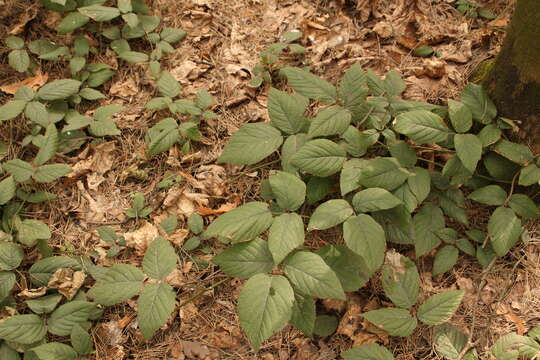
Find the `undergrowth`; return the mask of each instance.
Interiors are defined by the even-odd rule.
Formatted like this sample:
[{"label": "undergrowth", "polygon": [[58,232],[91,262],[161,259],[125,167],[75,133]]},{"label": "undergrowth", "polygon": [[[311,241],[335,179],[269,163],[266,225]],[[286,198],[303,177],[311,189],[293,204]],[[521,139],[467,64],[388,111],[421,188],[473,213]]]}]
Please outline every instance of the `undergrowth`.
[{"label": "undergrowth", "polygon": [[[462,256],[475,257],[485,269],[527,237],[522,220],[540,217],[539,209],[526,192],[540,181],[540,160],[526,146],[511,141],[508,134],[518,126],[510,120],[497,116],[496,108],[480,86],[469,84],[462,92],[460,101],[449,100],[447,107],[401,99],[406,85],[393,70],[382,79],[357,65],[348,68],[337,87],[303,69],[284,66],[278,59],[284,50],[302,55],[305,49],[297,43],[300,32],[290,32],[262,53],[250,86],[280,84],[283,78],[294,93],[271,88],[268,97],[269,123],[247,123],[233,135],[218,161],[236,165],[253,165],[271,156],[280,163],[261,184],[260,201],[251,201],[215,219],[205,231],[203,219],[195,213],[188,221],[193,249],[203,240],[214,238],[231,246],[212,259],[229,276],[247,279],[238,299],[239,322],[254,349],[289,323],[308,336],[332,334],[339,320],[315,313],[317,298],[346,299],[346,292],[355,292],[370,281],[380,281],[390,306],[361,314],[365,319],[394,336],[410,336],[418,326],[435,326],[433,341],[437,353],[448,359],[475,359],[479,356],[470,339],[446,322],[455,314],[465,293],[451,289],[428,297],[420,296],[420,279],[415,260],[433,256],[433,277],[450,271]],[[0,320],[0,359],[34,359],[84,359],[94,354],[91,331],[105,308],[138,297],[138,326],[144,338],[150,340],[176,309],[176,292],[165,280],[178,264],[174,247],[162,237],[155,238],[143,257],[142,268],[120,263],[107,268],[95,265],[90,259],[59,253],[47,244],[52,234],[44,222],[24,216],[27,205],[52,200],[57,196],[39,185],[53,183],[72,171],[66,164],[53,162],[58,154],[78,152],[84,144],[121,134],[111,116],[123,110],[119,105],[94,106],[96,102],[107,97],[98,89],[116,74],[108,64],[93,62],[107,44],[124,67],[136,63],[146,67],[160,94],[144,106],[164,117],[146,133],[147,155],[152,156],[179,145],[185,153],[200,139],[199,122],[218,116],[211,110],[215,99],[204,90],[193,99],[180,98],[181,86],[171,73],[161,69],[160,61],[187,34],[179,29],[164,27],[143,0],[41,0],[45,8],[62,13],[63,19],[56,29],[64,46],[41,38],[27,43],[20,37],[7,37],[8,62],[16,71],[33,74],[44,60],[65,64],[70,77],[54,80],[35,90],[22,85],[11,100],[0,107],[0,122],[23,124],[29,131],[21,142],[0,143],[0,308],[9,315]],[[538,327],[523,336],[509,333],[492,346],[492,355],[498,359],[534,358],[540,354]],[[341,354],[346,359],[394,359],[390,351],[378,344],[358,346]],[[306,233],[321,231],[340,226],[344,239],[317,249],[305,245]],[[125,246],[125,239],[107,226],[96,229],[103,240],[114,245],[106,256],[113,257]],[[467,199],[486,207],[491,213],[487,224],[471,225]],[[136,221],[151,214],[142,194],[136,193],[126,215]],[[177,217],[169,217],[160,224],[167,235],[177,228]],[[17,284],[28,284],[25,302],[13,293]],[[70,290],[59,285],[68,277],[77,285]],[[34,248],[42,255],[34,263],[28,259]],[[414,249],[414,260],[400,254],[407,248]],[[173,179],[159,184],[166,188],[181,180]],[[86,34],[98,40],[100,47],[89,41]]]}]

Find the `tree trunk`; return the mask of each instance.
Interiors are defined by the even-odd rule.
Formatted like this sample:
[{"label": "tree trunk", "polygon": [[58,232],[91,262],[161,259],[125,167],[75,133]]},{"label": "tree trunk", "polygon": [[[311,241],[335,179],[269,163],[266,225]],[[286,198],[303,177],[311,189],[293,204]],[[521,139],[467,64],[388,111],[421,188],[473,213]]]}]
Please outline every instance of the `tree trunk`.
[{"label": "tree trunk", "polygon": [[501,116],[522,121],[521,127],[524,131],[528,139],[530,139],[536,151],[540,151],[540,0],[517,0],[516,8],[500,53],[497,58],[493,67],[484,84],[494,101]]}]

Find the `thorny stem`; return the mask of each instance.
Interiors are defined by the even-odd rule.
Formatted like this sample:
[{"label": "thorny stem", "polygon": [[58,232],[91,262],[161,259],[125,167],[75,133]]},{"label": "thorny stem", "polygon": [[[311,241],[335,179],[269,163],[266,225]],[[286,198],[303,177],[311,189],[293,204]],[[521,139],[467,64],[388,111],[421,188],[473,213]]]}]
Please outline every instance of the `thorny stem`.
[{"label": "thorny stem", "polygon": [[231,277],[226,277],[211,286],[200,291],[193,296],[188,299],[180,304],[177,308],[180,308],[192,302],[197,299],[205,293],[212,290],[223,283],[231,279],[229,278]]},{"label": "thorny stem", "polygon": [[[473,312],[472,317],[471,324],[467,341],[467,343],[459,354],[455,360],[462,360],[466,353],[475,346],[476,342],[477,341],[473,341],[473,337],[475,328],[476,318],[476,314],[477,313]],[[488,273],[494,265],[497,258],[493,258],[489,264],[482,272],[481,281],[478,287],[475,302],[477,305],[480,300],[481,293],[487,282],[486,277]]]}]

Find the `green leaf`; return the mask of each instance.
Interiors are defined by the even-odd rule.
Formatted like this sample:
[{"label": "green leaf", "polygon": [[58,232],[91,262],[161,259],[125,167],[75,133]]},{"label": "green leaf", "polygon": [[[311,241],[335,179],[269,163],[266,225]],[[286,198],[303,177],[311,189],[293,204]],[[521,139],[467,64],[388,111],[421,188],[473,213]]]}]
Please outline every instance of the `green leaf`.
[{"label": "green leaf", "polygon": [[102,22],[109,21],[119,16],[120,16],[120,12],[117,8],[109,7],[98,5],[90,5],[92,6],[81,7],[77,10],[82,14],[98,22]]},{"label": "green leaf", "polygon": [[230,239],[234,242],[249,240],[253,239],[268,229],[272,223],[272,215],[266,203],[260,202],[250,202],[250,203],[240,206],[222,215],[212,222],[205,232],[205,235],[209,237],[222,236]]},{"label": "green leaf", "polygon": [[0,271],[13,270],[17,268],[20,264],[24,256],[24,253],[21,247],[17,244],[10,242],[2,241],[0,244]]},{"label": "green leaf", "polygon": [[320,315],[316,317],[313,332],[315,334],[324,337],[332,335],[336,330],[339,324],[339,320],[336,316],[326,315]]},{"label": "green leaf", "polygon": [[38,346],[31,349],[36,355],[40,360],[73,360],[77,359],[78,355],[76,351],[71,347],[65,344],[57,342],[50,342]]},{"label": "green leaf", "polygon": [[10,66],[14,69],[19,72],[25,72],[28,68],[30,64],[30,58],[26,50],[12,50],[8,55],[8,61]]},{"label": "green leaf", "polygon": [[2,302],[5,298],[9,296],[16,282],[16,277],[14,273],[12,272],[8,272],[0,271],[0,302]]},{"label": "green leaf", "polygon": [[345,162],[341,171],[340,176],[340,185],[341,195],[344,196],[349,193],[361,187],[361,186],[358,182],[365,168],[368,163],[368,160],[360,159],[350,159]]},{"label": "green leaf", "polygon": [[269,243],[259,238],[247,242],[236,244],[224,250],[213,258],[212,262],[219,266],[223,272],[230,276],[241,278],[249,278],[257,274],[270,272],[274,266],[274,262],[269,249]]},{"label": "green leaf", "polygon": [[171,286],[165,283],[154,283],[146,286],[143,290],[137,302],[138,308],[137,321],[142,334],[145,339],[149,340],[161,326],[165,324],[175,308],[176,298],[176,294]]},{"label": "green leaf", "polygon": [[342,286],[344,291],[349,292],[355,291],[366,284],[369,279],[365,265],[360,257],[347,247],[340,245],[327,245],[318,249],[315,253],[320,256],[325,262],[336,274]]},{"label": "green leaf", "polygon": [[526,167],[522,168],[519,178],[519,185],[528,186],[536,184],[540,184],[540,167],[534,164],[531,164]]},{"label": "green leaf", "polygon": [[101,239],[106,242],[111,243],[115,243],[117,239],[117,236],[115,230],[108,226],[101,226],[97,228],[97,231]]},{"label": "green leaf", "polygon": [[464,291],[460,290],[451,290],[428,297],[423,304],[418,307],[417,316],[420,321],[427,325],[436,325],[441,324],[449,320],[453,315],[459,306],[464,296]]},{"label": "green leaf", "polygon": [[22,243],[28,246],[34,246],[38,240],[42,239],[45,240],[49,239],[51,237],[51,233],[48,226],[44,223],[38,220],[30,219],[26,219],[17,224],[17,239]]},{"label": "green leaf", "polygon": [[523,166],[534,160],[534,156],[530,149],[525,145],[515,143],[502,139],[496,143],[492,150],[502,156],[514,162]]},{"label": "green leaf", "polygon": [[281,171],[277,171],[269,176],[270,185],[278,205],[281,209],[293,211],[297,210],[304,203],[306,195],[306,185],[301,179],[294,175]]},{"label": "green leaf", "polygon": [[130,51],[125,51],[118,54],[118,57],[127,62],[135,64],[140,63],[147,62],[149,59],[148,55],[145,54],[140,52]]},{"label": "green leaf", "polygon": [[312,204],[321,200],[325,198],[328,193],[332,190],[334,183],[332,178],[323,178],[311,176],[307,184],[306,196],[308,204]]},{"label": "green leaf", "polygon": [[409,259],[395,252],[391,252],[387,255],[389,261],[382,267],[382,284],[385,295],[397,306],[401,308],[409,309],[416,304],[419,293],[420,277],[416,265]]},{"label": "green leaf", "polygon": [[290,214],[283,214],[275,218],[269,231],[268,240],[268,248],[275,264],[279,264],[290,252],[304,244],[304,225],[301,217],[298,214],[292,213]]},{"label": "green leaf", "polygon": [[369,129],[362,132],[353,126],[349,126],[345,132],[340,136],[346,141],[342,145],[346,150],[349,154],[355,157],[360,157],[366,154],[367,150],[376,143],[380,135],[378,131],[374,129]]},{"label": "green leaf", "polygon": [[308,141],[292,156],[291,161],[292,165],[313,175],[321,177],[327,177],[340,171],[346,159],[346,152],[338,145],[330,140],[322,139],[318,139],[316,140]]},{"label": "green leaf", "polygon": [[5,343],[0,343],[0,358],[4,360],[20,360],[20,357],[18,352],[10,347]]},{"label": "green leaf", "polygon": [[295,288],[302,293],[313,296],[323,298],[328,298],[345,299],[345,295],[338,278],[335,273],[324,261],[321,257],[313,253],[305,251],[298,251],[286,258],[283,263],[283,269],[285,274]]},{"label": "green leaf", "polygon": [[44,314],[51,313],[61,301],[63,297],[59,294],[54,295],[49,295],[34,299],[27,300],[26,303],[33,312],[37,314]]},{"label": "green leaf", "polygon": [[88,293],[89,297],[94,299],[98,303],[105,306],[113,305],[130,299],[141,291],[142,287],[142,281],[144,278],[144,274],[137,268],[131,265],[125,264],[115,264],[109,269],[103,277],[98,280]]},{"label": "green leaf", "polygon": [[19,37],[15,36],[9,36],[5,38],[5,43],[10,49],[14,50],[23,49],[25,44],[23,39]]},{"label": "green leaf", "polygon": [[476,169],[478,162],[481,158],[482,154],[482,143],[479,138],[472,134],[456,134],[454,137],[454,142],[457,154],[457,155],[466,169],[473,173]]},{"label": "green leaf", "polygon": [[73,326],[70,336],[71,343],[73,347],[77,352],[78,354],[83,355],[90,354],[93,350],[93,342],[91,337],[85,329],[77,324]]},{"label": "green leaf", "polygon": [[489,186],[482,187],[472,192],[468,197],[470,199],[483,204],[490,205],[503,205],[508,195],[504,189],[497,185],[487,185]]},{"label": "green leaf", "polygon": [[346,360],[394,360],[395,358],[389,350],[383,346],[376,344],[366,344],[364,345],[356,346],[342,353],[341,356]]},{"label": "green leaf", "polygon": [[0,182],[0,205],[4,205],[8,203],[15,195],[16,188],[16,184],[14,179],[13,176],[9,176]]},{"label": "green leaf", "polygon": [[442,274],[452,269],[457,262],[459,254],[459,252],[457,248],[451,245],[447,245],[437,251],[434,261],[433,266],[432,275],[435,276]]},{"label": "green leaf", "polygon": [[107,98],[104,94],[97,90],[89,88],[84,88],[80,90],[79,95],[80,96],[84,99],[92,101]]},{"label": "green leaf", "polygon": [[90,18],[89,17],[78,12],[70,12],[63,17],[61,23],[55,28],[59,35],[65,35],[72,32],[77,29],[85,25],[89,22]]},{"label": "green leaf", "polygon": [[34,99],[35,93],[31,88],[25,85],[22,85],[15,93],[14,98],[16,100],[20,100],[31,101]]},{"label": "green leaf", "polygon": [[383,81],[383,85],[386,93],[392,96],[398,96],[404,92],[406,88],[406,84],[401,78],[400,74],[394,70],[390,70],[386,75]]},{"label": "green leaf", "polygon": [[284,277],[276,275],[258,274],[249,279],[245,284],[240,293],[238,301],[238,311],[241,325],[253,347],[257,350],[262,343],[272,335],[282,329],[291,318],[293,305],[295,299],[293,290],[290,284]]},{"label": "green leaf", "polygon": [[489,124],[482,128],[482,130],[478,133],[478,137],[481,141],[484,148],[495,143],[500,140],[502,133],[500,129],[495,125],[493,124]]},{"label": "green leaf", "polygon": [[160,34],[161,40],[165,41],[170,44],[173,44],[184,39],[186,37],[186,33],[184,30],[175,28],[168,27],[164,27]]},{"label": "green leaf", "polygon": [[70,79],[61,79],[63,80],[58,80],[48,83],[39,89],[37,95],[40,99],[48,101],[61,100],[66,99],[69,97],[78,93],[81,82],[76,80]]},{"label": "green leaf", "polygon": [[21,344],[33,344],[43,339],[46,333],[46,328],[44,322],[39,316],[31,314],[32,315],[17,315],[5,318],[0,322],[0,339]]},{"label": "green leaf", "polygon": [[72,168],[67,165],[63,164],[52,164],[50,165],[43,165],[37,168],[33,176],[34,180],[39,183],[47,183],[52,182],[72,172]]},{"label": "green leaf", "polygon": [[49,332],[55,335],[62,336],[67,336],[71,334],[73,326],[84,324],[88,319],[91,311],[95,308],[95,304],[85,301],[72,301],[62,305],[53,312],[47,322],[47,327]]},{"label": "green leaf", "polygon": [[260,123],[243,125],[238,131],[234,133],[229,141],[226,145],[222,154],[217,161],[224,162],[236,165],[248,165],[257,163],[275,152],[283,142],[283,138],[278,130],[268,124]]},{"label": "green leaf", "polygon": [[342,199],[333,199],[328,201],[327,201],[317,207],[314,211],[310,219],[307,229],[308,231],[319,230],[325,230],[340,224],[352,216],[354,212],[350,204],[346,201]]},{"label": "green leaf", "polygon": [[292,314],[290,322],[294,327],[301,331],[307,336],[312,336],[315,325],[316,315],[316,311],[315,302],[313,297],[305,295],[300,294],[297,292],[295,292],[295,300],[293,305]]},{"label": "green leaf", "polygon": [[35,101],[30,101],[27,105],[24,112],[26,117],[35,123],[45,128],[49,126],[51,122],[49,118],[49,114],[46,107],[43,103]]},{"label": "green leaf", "polygon": [[337,105],[334,105],[323,109],[312,119],[309,127],[308,136],[313,137],[340,135],[346,131],[351,122],[351,114],[348,110]]},{"label": "green leaf", "polygon": [[197,235],[201,233],[203,233],[202,232],[204,228],[204,221],[202,217],[198,213],[194,213],[189,216],[188,221],[188,227],[190,231]]},{"label": "green leaf", "polygon": [[153,127],[150,130],[148,134],[150,140],[148,144],[148,155],[152,156],[162,152],[166,151],[180,141],[180,135],[178,130],[178,126],[176,122],[173,118],[165,118]]},{"label": "green leaf", "polygon": [[271,88],[268,95],[268,112],[271,124],[277,128],[288,134],[293,134],[297,133],[304,128],[306,121],[304,113],[309,103],[308,99],[298,94],[290,94]]},{"label": "green leaf", "polygon": [[370,212],[374,211],[390,209],[402,204],[402,201],[393,195],[385,189],[377,188],[369,188],[356,193],[353,198],[352,202],[354,209],[358,212]]},{"label": "green leaf", "polygon": [[28,163],[19,159],[15,159],[6,162],[2,164],[3,169],[11,175],[12,175],[14,180],[19,183],[28,181],[34,172],[34,168]]},{"label": "green leaf", "polygon": [[24,100],[12,100],[1,106],[0,107],[0,121],[3,121],[12,119],[16,117],[23,112],[28,101]]},{"label": "green leaf", "polygon": [[33,161],[38,165],[42,165],[49,160],[54,156],[58,148],[59,142],[59,137],[58,132],[54,124],[50,124],[47,128],[44,137],[43,141],[37,154]]},{"label": "green leaf", "polygon": [[444,216],[440,208],[435,206],[432,204],[427,204],[414,216],[413,220],[415,233],[414,241],[415,245],[416,256],[419,257],[428,253],[439,245],[441,241],[437,235],[437,232],[445,227],[445,221]]},{"label": "green leaf", "polygon": [[42,259],[36,262],[31,266],[29,271],[31,280],[34,285],[39,286],[47,286],[50,279],[55,271],[61,268],[70,268],[76,270],[81,270],[80,264],[74,259],[70,258],[66,256],[53,256]]},{"label": "green leaf", "polygon": [[370,215],[361,214],[357,216],[349,218],[343,225],[343,234],[345,242],[349,248],[361,257],[367,269],[368,274],[373,274],[383,264],[386,247],[386,239],[384,230]]},{"label": "green leaf", "polygon": [[498,207],[491,216],[488,223],[488,232],[491,239],[491,244],[495,252],[499,256],[503,256],[519,241],[522,230],[521,222],[512,209],[502,207]]},{"label": "green leaf", "polygon": [[[160,225],[163,230],[167,235],[171,235],[176,230],[178,223],[178,219],[175,215],[171,215],[160,222]],[[194,216],[192,215],[198,215],[199,217],[201,216],[195,213],[191,215]],[[188,218],[188,223],[189,225],[189,220],[191,217],[190,215],[190,218]],[[199,234],[202,230],[201,226],[201,231],[199,231]]]},{"label": "green leaf", "polygon": [[509,200],[509,205],[516,214],[525,218],[540,218],[540,211],[538,207],[533,200],[524,194],[513,194]]},{"label": "green leaf", "polygon": [[492,346],[491,351],[497,360],[516,360],[521,356],[532,359],[540,353],[540,345],[535,341],[529,337],[517,335],[516,333],[510,333],[503,336]]},{"label": "green leaf", "polygon": [[475,256],[476,252],[476,250],[474,246],[468,239],[464,238],[461,238],[456,241],[456,245],[458,249],[469,255],[474,256]]},{"label": "green leaf", "polygon": [[412,167],[416,164],[417,160],[416,152],[404,141],[397,141],[389,145],[388,148],[392,156],[392,157],[396,158],[401,165],[408,168]]},{"label": "green leaf", "polygon": [[484,124],[488,124],[497,116],[497,111],[494,104],[480,85],[469,83],[463,90],[461,93],[461,100],[471,111],[474,120]]},{"label": "green leaf", "polygon": [[399,114],[395,119],[393,125],[395,131],[407,136],[412,140],[418,143],[437,143],[447,141],[450,131],[441,117],[431,112],[424,110],[416,110]]},{"label": "green leaf", "polygon": [[339,98],[343,101],[344,107],[351,111],[355,111],[358,106],[362,105],[368,92],[367,87],[367,79],[366,74],[358,63],[355,63],[345,72],[339,86]]},{"label": "green leaf", "polygon": [[471,129],[472,125],[472,113],[470,109],[464,104],[460,102],[452,100],[448,100],[448,109],[449,117],[451,121],[453,128],[459,133],[465,133]]},{"label": "green leaf", "polygon": [[434,333],[434,345],[437,353],[443,356],[449,360],[454,360],[458,358],[461,352],[467,343],[467,339],[466,335],[461,332],[455,327],[449,324],[443,324],[436,327]]},{"label": "green leaf", "polygon": [[358,182],[361,185],[367,188],[382,188],[390,191],[395,189],[405,182],[409,176],[409,172],[401,166],[397,160],[393,158],[376,158],[374,159],[367,160],[362,169]]},{"label": "green leaf", "polygon": [[149,246],[144,256],[142,264],[144,273],[154,279],[160,280],[168,276],[173,271],[177,264],[177,256],[175,250],[172,246],[169,241],[161,237],[157,237]]},{"label": "green leaf", "polygon": [[419,204],[425,200],[429,194],[431,190],[431,178],[429,172],[425,169],[417,167],[411,169],[412,175],[407,178],[407,182],[409,186],[411,191],[416,198]]},{"label": "green leaf", "polygon": [[362,314],[363,317],[392,336],[410,336],[417,326],[417,321],[407,310],[395,308],[384,308],[376,310],[370,311]]},{"label": "green leaf", "polygon": [[335,88],[331,84],[319,77],[299,68],[286,67],[281,70],[281,72],[287,79],[289,84],[294,90],[311,99],[318,100],[327,104],[331,104],[335,102],[337,98],[337,93]]},{"label": "green leaf", "polygon": [[172,75],[172,74],[164,70],[160,75],[160,76],[156,83],[160,92],[163,96],[167,96],[173,98],[179,95],[181,90],[180,84]]}]

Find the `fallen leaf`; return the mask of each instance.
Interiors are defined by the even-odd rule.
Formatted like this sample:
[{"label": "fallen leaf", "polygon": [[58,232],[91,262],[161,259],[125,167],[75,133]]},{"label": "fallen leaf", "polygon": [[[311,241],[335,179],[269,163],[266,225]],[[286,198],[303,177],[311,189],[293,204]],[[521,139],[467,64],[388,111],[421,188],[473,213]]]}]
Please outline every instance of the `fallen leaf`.
[{"label": "fallen leaf", "polygon": [[49,281],[47,286],[52,289],[56,289],[69,300],[73,299],[76,294],[84,282],[86,275],[83,271],[75,271],[70,268],[61,268],[56,270]]},{"label": "fallen leaf", "polygon": [[226,203],[220,206],[220,207],[216,209],[212,209],[205,207],[199,207],[198,210],[199,215],[204,216],[215,215],[219,215],[225,213],[234,209],[237,207],[239,202],[236,201],[231,203]]},{"label": "fallen leaf", "polygon": [[[103,143],[96,146],[90,145],[83,152],[84,158],[76,163],[72,168],[72,172],[66,176],[72,178],[77,178],[89,172],[93,172],[102,175],[111,169],[117,158],[114,153],[116,149],[116,141],[111,141],[109,142]],[[88,153],[92,153],[92,155],[88,157]],[[93,180],[98,180],[97,178]]]},{"label": "fallen leaf", "polygon": [[150,223],[145,220],[143,224],[139,229],[124,234],[127,246],[134,248],[139,256],[143,256],[146,250],[150,244],[155,238],[159,236],[159,232],[157,227]]},{"label": "fallen leaf", "polygon": [[36,90],[45,84],[48,80],[48,74],[42,74],[41,71],[38,71],[35,76],[27,78],[21,81],[14,83],[2,86],[0,86],[0,91],[12,95],[16,93],[19,88],[23,86],[27,86],[34,90]]},{"label": "fallen leaf", "polygon": [[113,83],[109,91],[109,94],[121,97],[128,97],[136,95],[140,91],[136,84],[133,78],[130,77],[125,80],[121,82],[120,81]]},{"label": "fallen leaf", "polygon": [[503,315],[507,321],[511,322],[512,323],[516,326],[516,332],[520,335],[524,335],[527,331],[528,330],[523,320],[509,308],[506,304],[500,303],[499,303],[496,308],[496,313],[499,315]]},{"label": "fallen leaf", "polygon": [[46,291],[47,291],[47,287],[39,287],[41,288],[31,289],[26,289],[22,291],[17,294],[18,296],[27,298],[31,299],[38,298],[44,295],[45,295]]}]

